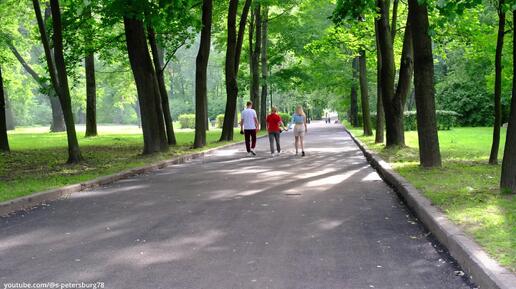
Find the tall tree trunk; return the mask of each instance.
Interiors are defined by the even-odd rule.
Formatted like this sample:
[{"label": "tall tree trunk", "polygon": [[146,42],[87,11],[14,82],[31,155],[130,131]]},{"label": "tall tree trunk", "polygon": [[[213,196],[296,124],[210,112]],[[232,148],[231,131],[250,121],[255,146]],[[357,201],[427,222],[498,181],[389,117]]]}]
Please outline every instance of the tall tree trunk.
[{"label": "tall tree trunk", "polygon": [[260,97],[260,59],[262,39],[262,32],[261,5],[256,3],[254,10],[254,26],[255,24],[254,47],[251,56],[251,101],[253,102],[253,106],[256,111],[258,117],[260,117],[260,108],[261,104]]},{"label": "tall tree trunk", "polygon": [[227,23],[228,28],[226,57],[225,68],[225,77],[227,97],[223,127],[220,141],[232,141],[234,132],[234,119],[236,115],[236,104],[238,93],[238,85],[236,75],[236,47],[237,43],[236,20],[238,9],[238,0],[230,0],[229,5]]},{"label": "tall tree trunk", "polygon": [[366,54],[365,50],[361,50],[359,58],[359,79],[361,95],[361,100],[363,123],[363,131],[365,136],[372,136],[372,131],[370,114],[369,99],[368,88],[367,73]]},{"label": "tall tree trunk", "polygon": [[382,63],[380,50],[379,45],[378,24],[378,20],[375,20],[376,42],[377,64],[376,71],[377,69],[377,111],[375,137],[375,143],[383,143],[384,141],[385,117],[384,113],[382,96],[381,83],[381,63]]},{"label": "tall tree trunk", "polygon": [[59,100],[54,88],[50,85],[44,79],[39,76],[25,60],[21,55],[14,45],[10,44],[9,43],[9,47],[14,56],[15,56],[24,69],[37,83],[40,87],[40,92],[48,96],[51,109],[52,113],[52,122],[50,128],[50,132],[62,132],[66,130],[63,113],[61,107]]},{"label": "tall tree trunk", "polygon": [[395,75],[394,54],[392,38],[389,22],[389,6],[387,0],[378,0],[376,1],[380,14],[378,30],[380,48],[382,59],[381,79],[382,95],[385,113],[386,131],[386,147],[399,146],[404,146],[403,108],[401,99],[395,97],[394,88]]},{"label": "tall tree trunk", "polygon": [[168,147],[163,119],[163,112],[158,110],[158,106],[161,106],[160,101],[161,98],[152,61],[150,57],[146,38],[144,25],[141,20],[131,19],[124,16],[124,24],[128,54],[136,85],[141,113],[141,118],[144,143],[143,154],[150,154],[162,151],[166,151]]},{"label": "tall tree trunk", "polygon": [[[501,179],[500,186],[502,190],[507,190],[516,195],[516,32],[513,31],[513,81],[511,107],[505,145],[504,154],[502,165]],[[513,22],[516,21],[516,9],[513,12]]]},{"label": "tall tree trunk", "polygon": [[154,68],[156,75],[159,93],[160,98],[159,99],[160,106],[163,113],[163,119],[166,132],[166,136],[168,145],[176,145],[176,139],[173,127],[173,122],[170,110],[170,106],[164,78],[164,62],[163,64],[164,53],[163,49],[157,44],[156,37],[153,27],[149,26],[147,27],[148,33],[148,38],[151,49],[152,56]]},{"label": "tall tree trunk", "polygon": [[7,127],[6,108],[6,104],[4,90],[2,71],[1,66],[0,68],[0,151],[3,152],[9,152],[10,150],[7,132]]},{"label": "tall tree trunk", "polygon": [[79,163],[82,159],[76,134],[67,77],[66,68],[64,60],[63,50],[62,31],[60,9],[58,0],[51,0],[50,3],[52,17],[53,33],[54,55],[52,55],[45,27],[41,13],[40,4],[38,0],[33,0],[33,4],[36,16],[41,39],[44,49],[47,63],[52,85],[58,95],[63,113],[66,126],[68,145],[68,163]]},{"label": "tall tree trunk", "polygon": [[241,53],[245,34],[245,30],[249,13],[252,2],[252,0],[246,0],[246,1],[243,8],[241,18],[240,16],[239,28],[237,38],[235,57],[235,67],[236,75],[238,75],[240,63]]},{"label": "tall tree trunk", "polygon": [[261,74],[262,84],[261,95],[260,120],[261,126],[264,130],[266,127],[267,106],[268,86],[268,55],[267,51],[268,45],[268,17],[269,11],[267,5],[263,5],[262,24],[262,32],[261,55]]},{"label": "tall tree trunk", "polygon": [[502,123],[501,91],[502,89],[502,57],[504,41],[506,13],[504,9],[504,0],[499,0],[498,17],[499,15],[498,34],[495,61],[495,76],[494,99],[494,114],[493,137],[491,151],[489,160],[489,164],[498,164],[498,158],[500,138],[500,130]]},{"label": "tall tree trunk", "polygon": [[91,53],[86,56],[85,63],[86,87],[86,100],[87,104],[86,109],[86,129],[85,136],[90,137],[97,136],[96,106],[96,91],[95,70],[94,55],[95,54]]},{"label": "tall tree trunk", "polygon": [[414,68],[414,55],[413,40],[411,30],[410,19],[407,19],[403,44],[399,74],[398,84],[397,85],[395,95],[395,99],[401,99],[402,105],[402,111],[404,111],[405,105],[409,94],[411,89],[412,80]]},{"label": "tall tree trunk", "polygon": [[414,44],[414,66],[415,72],[414,79],[416,100],[417,116],[417,122],[420,160],[421,166],[428,168],[441,166],[441,158],[439,144],[437,124],[435,108],[435,92],[433,80],[434,76],[434,69],[432,47],[432,41],[429,32],[429,27],[428,12],[426,4],[420,5],[417,0],[409,0],[409,13],[410,23]]},{"label": "tall tree trunk", "polygon": [[203,0],[202,13],[202,26],[200,44],[196,62],[196,112],[195,131],[194,148],[199,148],[206,145],[206,132],[207,128],[206,123],[207,109],[206,105],[207,101],[207,70],[211,44],[212,12],[213,8],[213,4],[212,0]]},{"label": "tall tree trunk", "polygon": [[352,64],[352,79],[350,99],[350,107],[349,120],[351,124],[354,128],[359,126],[358,113],[358,98],[357,87],[358,77],[359,61],[358,57],[357,57],[353,59]]}]

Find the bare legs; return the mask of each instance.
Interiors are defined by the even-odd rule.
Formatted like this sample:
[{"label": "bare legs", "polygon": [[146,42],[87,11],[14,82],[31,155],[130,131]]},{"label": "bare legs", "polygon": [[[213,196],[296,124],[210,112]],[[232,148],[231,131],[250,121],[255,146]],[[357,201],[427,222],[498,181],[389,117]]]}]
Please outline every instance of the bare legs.
[{"label": "bare legs", "polygon": [[304,137],[302,136],[295,136],[295,142],[296,156],[298,153],[299,147],[301,147],[302,154],[304,155]]}]

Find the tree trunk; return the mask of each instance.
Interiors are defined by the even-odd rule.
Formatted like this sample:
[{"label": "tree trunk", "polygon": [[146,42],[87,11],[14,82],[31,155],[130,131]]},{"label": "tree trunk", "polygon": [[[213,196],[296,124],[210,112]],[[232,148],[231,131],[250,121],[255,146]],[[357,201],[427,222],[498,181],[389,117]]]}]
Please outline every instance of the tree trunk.
[{"label": "tree trunk", "polygon": [[154,68],[156,75],[157,82],[160,96],[159,101],[161,109],[163,112],[163,119],[166,132],[166,136],[168,145],[176,145],[176,139],[173,127],[173,122],[170,110],[170,106],[164,78],[164,65],[163,61],[164,55],[164,51],[158,45],[156,40],[156,36],[154,30],[151,26],[148,26],[148,38],[151,49],[152,56]]},{"label": "tree trunk", "polygon": [[52,17],[54,54],[52,55],[45,27],[41,13],[40,5],[38,0],[33,0],[33,4],[36,16],[41,39],[44,49],[47,63],[52,85],[58,95],[63,113],[66,126],[68,146],[68,163],[79,163],[82,159],[76,134],[73,114],[67,76],[66,67],[64,59],[62,33],[61,14],[58,0],[51,0],[50,3]]},{"label": "tree trunk", "polygon": [[361,50],[359,58],[359,79],[361,95],[361,100],[363,123],[363,131],[365,136],[372,136],[372,131],[370,115],[369,99],[368,88],[367,73],[366,54],[365,50]]},{"label": "tree trunk", "polygon": [[227,23],[228,28],[226,57],[225,68],[225,77],[227,97],[223,127],[220,141],[232,141],[234,132],[233,122],[236,115],[236,104],[238,93],[238,85],[236,75],[236,48],[237,43],[236,24],[236,18],[238,10],[238,0],[230,0],[229,5]]},{"label": "tree trunk", "polygon": [[403,108],[401,99],[395,97],[394,90],[395,73],[394,56],[392,37],[388,20],[389,18],[389,6],[387,0],[377,0],[377,4],[380,14],[378,30],[380,49],[382,58],[381,79],[382,95],[385,113],[386,133],[386,147],[399,146],[404,146]]},{"label": "tree trunk", "polygon": [[428,10],[425,4],[421,5],[415,0],[409,0],[409,14],[410,22],[414,44],[414,65],[415,73],[414,78],[416,101],[419,148],[420,160],[421,166],[426,168],[437,167],[441,167],[441,158],[439,144],[436,115],[435,110],[435,93],[433,80],[434,76],[434,69],[432,47],[432,41],[429,32]]},{"label": "tree trunk", "polygon": [[0,68],[0,152],[9,152],[10,150],[7,132],[7,127],[6,108],[6,104],[4,90],[3,79],[1,67]]},{"label": "tree trunk", "polygon": [[254,9],[254,21],[255,25],[254,30],[255,30],[254,43],[254,47],[252,51],[251,58],[251,100],[253,103],[253,107],[256,111],[258,118],[261,115],[260,110],[261,103],[260,98],[260,59],[262,39],[262,32],[261,5],[258,3]]},{"label": "tree trunk", "polygon": [[[513,87],[511,105],[511,109],[508,126],[502,166],[501,179],[500,186],[503,191],[507,191],[516,194],[516,32],[513,31]],[[516,9],[513,12],[513,22],[516,21]]]},{"label": "tree trunk", "polygon": [[264,130],[266,127],[267,106],[268,86],[268,56],[267,52],[268,44],[268,12],[269,14],[268,6],[264,5],[263,9],[262,22],[262,32],[261,55],[261,70],[262,76],[261,74],[262,84],[261,95],[260,120],[261,126]]},{"label": "tree trunk", "polygon": [[246,1],[243,8],[241,18],[240,16],[239,28],[237,38],[236,48],[235,59],[235,67],[236,75],[238,75],[240,63],[241,54],[245,32],[245,28],[246,26],[249,13],[252,2],[252,0],[246,0]]},{"label": "tree trunk", "polygon": [[405,105],[409,94],[411,89],[412,80],[414,69],[414,55],[413,40],[411,31],[411,27],[409,19],[407,19],[404,38],[399,74],[399,78],[398,83],[395,94],[395,99],[401,99],[402,105],[402,111],[404,111]]},{"label": "tree trunk", "polygon": [[96,106],[96,90],[95,71],[94,54],[90,52],[90,54],[86,56],[85,63],[86,87],[86,100],[87,104],[86,111],[86,131],[85,136],[90,137],[97,136]]},{"label": "tree trunk", "polygon": [[349,120],[351,124],[354,128],[359,126],[358,113],[358,96],[357,89],[359,62],[358,57],[357,57],[353,59],[352,64],[352,76],[351,93],[350,97],[351,97],[350,111],[350,115]]},{"label": "tree trunk", "polygon": [[502,57],[504,41],[506,13],[504,9],[504,0],[499,0],[499,4],[498,13],[499,18],[497,42],[495,60],[495,77],[494,100],[494,114],[493,137],[491,151],[489,160],[489,164],[498,164],[498,158],[500,138],[500,129],[502,125],[502,112],[501,101],[502,79]]},{"label": "tree trunk", "polygon": [[375,20],[376,42],[377,64],[377,111],[375,137],[375,143],[383,143],[384,141],[385,115],[384,114],[381,86],[381,55],[379,47],[378,26],[378,22],[379,21]]},{"label": "tree trunk", "polygon": [[206,132],[207,128],[206,123],[207,109],[206,105],[207,101],[207,70],[211,44],[211,38],[212,16],[213,4],[212,0],[203,0],[202,13],[202,26],[199,50],[197,55],[196,64],[196,112],[195,131],[194,148],[199,148],[206,145]]},{"label": "tree trunk", "polygon": [[168,147],[163,119],[163,112],[158,110],[158,106],[161,106],[160,101],[161,98],[152,61],[150,57],[146,39],[144,26],[142,20],[130,19],[124,16],[124,24],[128,54],[136,85],[141,113],[141,118],[144,143],[143,154],[150,154],[162,151],[166,151]]},{"label": "tree trunk", "polygon": [[37,82],[40,87],[40,92],[48,96],[51,109],[52,113],[52,122],[50,128],[50,132],[62,132],[66,130],[63,113],[60,105],[59,100],[54,88],[50,85],[35,72],[32,68],[25,60],[18,51],[14,45],[9,44],[9,48],[14,55],[27,73]]}]

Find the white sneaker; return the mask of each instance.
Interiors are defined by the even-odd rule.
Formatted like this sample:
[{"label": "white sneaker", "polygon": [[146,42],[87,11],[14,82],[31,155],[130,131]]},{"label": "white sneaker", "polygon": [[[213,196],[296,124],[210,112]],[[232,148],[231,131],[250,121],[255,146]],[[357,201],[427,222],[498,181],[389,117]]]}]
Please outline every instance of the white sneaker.
[{"label": "white sneaker", "polygon": [[256,154],[253,148],[250,153],[252,156],[256,156]]},{"label": "white sneaker", "polygon": [[273,158],[277,155],[275,153],[271,153],[271,158]]}]

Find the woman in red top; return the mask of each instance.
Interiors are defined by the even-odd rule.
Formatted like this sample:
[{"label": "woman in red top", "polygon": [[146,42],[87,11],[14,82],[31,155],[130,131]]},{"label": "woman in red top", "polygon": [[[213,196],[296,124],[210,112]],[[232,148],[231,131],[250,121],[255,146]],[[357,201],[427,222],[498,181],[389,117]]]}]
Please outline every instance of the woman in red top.
[{"label": "woman in red top", "polygon": [[276,142],[277,154],[281,153],[280,140],[280,136],[281,130],[280,125],[285,131],[286,129],[281,118],[277,113],[277,108],[273,106],[271,109],[271,114],[268,115],[266,119],[268,133],[270,145],[271,155],[273,158],[275,155],[275,151],[274,142]]}]

